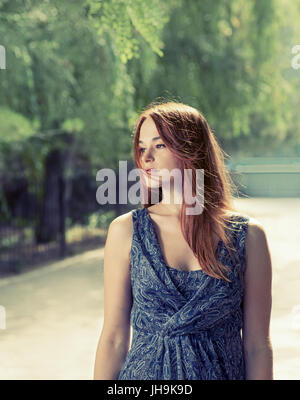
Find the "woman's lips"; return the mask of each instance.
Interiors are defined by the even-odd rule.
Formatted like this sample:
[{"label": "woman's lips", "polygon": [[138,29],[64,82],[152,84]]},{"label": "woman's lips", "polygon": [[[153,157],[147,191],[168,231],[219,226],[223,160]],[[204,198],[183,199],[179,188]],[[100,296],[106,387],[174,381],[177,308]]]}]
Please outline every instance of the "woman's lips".
[{"label": "woman's lips", "polygon": [[153,168],[151,169],[145,170],[148,175],[158,172],[158,170]]}]

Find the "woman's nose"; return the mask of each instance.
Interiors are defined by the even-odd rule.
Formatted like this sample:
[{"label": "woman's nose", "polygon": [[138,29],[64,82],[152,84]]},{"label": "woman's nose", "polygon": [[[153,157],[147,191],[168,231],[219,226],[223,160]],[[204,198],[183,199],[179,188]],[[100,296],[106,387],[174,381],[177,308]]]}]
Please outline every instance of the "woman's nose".
[{"label": "woman's nose", "polygon": [[144,156],[145,160],[146,161],[151,159],[152,160],[154,159],[153,154],[150,148],[149,150],[145,152]]}]

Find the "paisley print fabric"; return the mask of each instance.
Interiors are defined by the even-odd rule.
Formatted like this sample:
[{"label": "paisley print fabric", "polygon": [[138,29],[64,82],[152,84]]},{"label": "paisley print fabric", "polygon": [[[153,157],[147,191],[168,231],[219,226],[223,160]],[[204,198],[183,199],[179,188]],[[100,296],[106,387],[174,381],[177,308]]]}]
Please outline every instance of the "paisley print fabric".
[{"label": "paisley print fabric", "polygon": [[228,234],[233,235],[233,245],[237,249],[238,261],[234,265],[224,243],[219,241],[216,251],[216,257],[231,269],[227,276],[231,282],[212,277],[201,270],[187,271],[176,269],[166,264],[160,246],[153,222],[146,207],[132,211],[133,230],[132,245],[130,255],[130,268],[133,302],[130,319],[132,330],[132,339],[130,348],[117,379],[126,380],[245,380],[244,356],[242,347],[243,287],[243,278],[246,260],[245,249],[245,241],[249,218],[240,214],[234,214],[227,223],[234,229]]}]

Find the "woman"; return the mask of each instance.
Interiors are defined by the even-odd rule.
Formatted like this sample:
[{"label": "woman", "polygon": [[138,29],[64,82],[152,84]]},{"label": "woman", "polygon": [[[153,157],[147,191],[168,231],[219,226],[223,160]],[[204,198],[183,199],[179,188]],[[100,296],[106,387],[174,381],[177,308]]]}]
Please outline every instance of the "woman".
[{"label": "woman", "polygon": [[[258,221],[240,213],[233,207],[232,183],[225,167],[223,153],[203,115],[194,108],[181,103],[168,102],[160,104],[152,104],[142,112],[137,122],[134,140],[134,159],[140,170],[179,171],[192,170],[192,178],[189,182],[182,172],[183,181],[180,187],[172,177],[169,186],[164,184],[166,175],[142,174],[143,195],[158,191],[159,197],[155,203],[143,201],[144,206],[116,218],[109,226],[104,255],[104,322],[97,350],[93,379],[144,380],[168,379],[173,380],[256,380],[273,379],[273,358],[269,330],[271,307],[271,261],[265,230]],[[191,214],[186,210],[192,207],[186,201],[185,188],[190,188],[192,194],[203,206],[200,213]],[[203,192],[195,179],[197,169],[204,172],[204,188]],[[132,324],[132,339],[130,348],[131,329]]]}]

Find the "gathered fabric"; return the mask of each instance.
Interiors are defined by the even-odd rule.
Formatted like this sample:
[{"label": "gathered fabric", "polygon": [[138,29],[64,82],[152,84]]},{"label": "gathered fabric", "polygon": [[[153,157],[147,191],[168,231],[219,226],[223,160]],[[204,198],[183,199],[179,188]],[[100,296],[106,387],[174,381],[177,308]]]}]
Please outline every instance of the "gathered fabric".
[{"label": "gathered fabric", "polygon": [[146,208],[132,210],[133,233],[130,257],[130,271],[133,303],[130,318],[132,329],[132,338],[131,345],[117,380],[245,380],[245,363],[242,343],[244,276],[246,262],[245,243],[249,217],[239,214],[232,215],[227,224],[235,230],[228,231],[237,255],[237,262],[233,262],[224,243],[220,240],[216,249],[216,258],[230,268],[228,275],[230,282],[210,276],[202,270],[184,271],[166,265],[152,220]]}]

